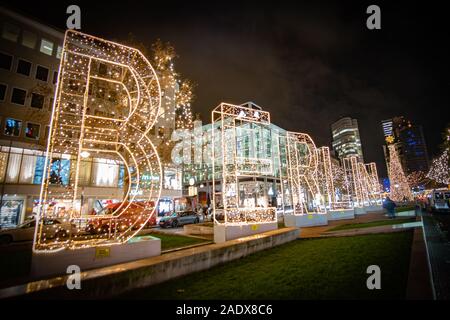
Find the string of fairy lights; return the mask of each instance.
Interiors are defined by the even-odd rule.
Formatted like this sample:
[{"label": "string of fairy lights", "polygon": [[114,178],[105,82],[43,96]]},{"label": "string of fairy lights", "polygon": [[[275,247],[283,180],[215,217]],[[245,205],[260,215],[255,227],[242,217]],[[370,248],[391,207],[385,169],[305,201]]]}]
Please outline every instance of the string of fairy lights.
[{"label": "string of fairy lights", "polygon": [[[160,159],[148,134],[158,118],[161,100],[161,93],[157,75],[148,60],[138,50],[72,30],[68,30],[65,37],[59,73],[55,103],[53,110],[45,163],[46,173],[43,180],[40,197],[40,209],[38,214],[33,248],[34,252],[51,252],[67,248],[74,249],[123,243],[135,235],[155,214],[155,205],[160,197],[162,178]],[[103,159],[124,165],[124,185],[122,202],[107,212],[92,215],[82,204],[83,188],[79,182],[83,173],[83,162],[90,159]],[[70,184],[54,186],[51,162],[59,157],[70,159],[71,167]],[[52,238],[45,227],[47,219],[56,217],[71,225],[67,235]],[[54,211],[50,204],[56,197],[71,203],[70,208],[62,214]],[[92,231],[88,236],[79,229]]]}]

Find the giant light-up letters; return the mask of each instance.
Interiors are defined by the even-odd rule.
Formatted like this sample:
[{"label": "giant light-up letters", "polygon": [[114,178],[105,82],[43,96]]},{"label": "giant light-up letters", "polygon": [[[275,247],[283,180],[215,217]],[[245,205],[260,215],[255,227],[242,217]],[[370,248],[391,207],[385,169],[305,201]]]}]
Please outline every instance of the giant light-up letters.
[{"label": "giant light-up letters", "polygon": [[222,103],[212,111],[212,125],[218,130],[212,130],[213,176],[215,176],[217,171],[221,169],[221,184],[213,178],[213,198],[214,220],[216,224],[241,224],[249,223],[254,224],[261,223],[276,222],[276,208],[263,205],[254,201],[259,191],[257,183],[248,183],[248,181],[261,176],[273,175],[273,164],[269,148],[261,142],[264,135],[269,132],[270,114],[264,111],[230,104]]},{"label": "giant light-up letters", "polygon": [[[46,172],[42,185],[40,199],[40,208],[37,218],[33,250],[37,252],[60,250],[66,248],[75,249],[84,247],[124,243],[137,233],[155,213],[154,204],[158,201],[161,190],[161,166],[157,152],[148,135],[157,118],[161,100],[160,86],[155,71],[139,50],[70,30],[66,32],[52,117],[47,149]],[[83,202],[85,196],[82,181],[82,161],[87,158],[99,158],[112,160],[123,166],[125,171],[123,194],[123,200],[109,212],[101,212],[95,216],[86,211]],[[65,237],[48,237],[46,225],[50,218],[57,218],[64,223],[70,223],[82,230],[88,226],[101,227],[104,232],[100,234],[90,235],[70,231]],[[69,159],[72,167],[69,186],[60,186],[51,169],[52,159],[62,156]],[[63,213],[54,211],[50,204],[56,198],[70,202],[71,206]],[[140,195],[140,201],[136,201],[136,195]],[[153,179],[144,179],[149,176]]]},{"label": "giant light-up letters", "polygon": [[299,215],[313,213],[325,213],[322,198],[317,180],[318,156],[317,150],[313,140],[309,135],[303,133],[287,132],[285,137],[286,141],[287,167],[287,184],[289,189],[288,193],[292,199],[293,215]]}]

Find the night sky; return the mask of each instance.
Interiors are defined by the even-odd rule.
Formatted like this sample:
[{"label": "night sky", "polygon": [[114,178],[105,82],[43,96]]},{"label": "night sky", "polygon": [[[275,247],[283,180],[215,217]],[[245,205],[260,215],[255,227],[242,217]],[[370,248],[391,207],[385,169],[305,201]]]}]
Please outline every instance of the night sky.
[{"label": "night sky", "polygon": [[[210,122],[210,111],[221,102],[240,104],[251,100],[272,114],[272,122],[286,129],[310,133],[318,146],[331,145],[330,124],[342,116],[358,118],[365,161],[377,161],[381,176],[386,174],[382,149],[383,139],[380,121],[400,114],[423,126],[430,156],[438,153],[442,132],[448,122],[450,88],[448,43],[450,34],[447,13],[441,1],[429,2],[396,1],[390,4],[377,1],[348,3],[344,1],[334,2],[314,1],[298,3],[279,0],[274,2],[248,1],[166,1],[166,5],[156,5],[154,1],[90,2],[54,2],[37,1],[33,4],[18,1],[6,5],[63,30],[67,17],[65,11],[68,4],[79,4],[82,12],[82,31],[116,41],[126,40],[131,31],[137,40],[149,45],[158,38],[173,44],[179,56],[175,62],[175,68],[185,77],[196,83],[193,111],[201,114],[204,122]],[[366,25],[366,7],[374,3],[381,7],[381,30],[367,30]]]}]

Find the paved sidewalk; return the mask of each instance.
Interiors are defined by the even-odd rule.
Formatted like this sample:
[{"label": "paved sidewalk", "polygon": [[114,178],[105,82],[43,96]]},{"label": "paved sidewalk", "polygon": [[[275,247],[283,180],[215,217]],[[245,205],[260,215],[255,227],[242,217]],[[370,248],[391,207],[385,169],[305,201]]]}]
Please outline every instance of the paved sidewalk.
[{"label": "paved sidewalk", "polygon": [[424,233],[427,246],[427,250],[430,264],[434,290],[435,298],[439,300],[446,300],[450,299],[450,243],[433,216],[429,214],[423,214]]},{"label": "paved sidewalk", "polygon": [[416,228],[414,231],[413,243],[412,243],[410,264],[406,294],[406,300],[430,300],[434,299],[430,272],[425,241],[424,242],[423,228]]},{"label": "paved sidewalk", "polygon": [[375,213],[369,213],[362,215],[355,216],[355,219],[329,221],[327,226],[309,227],[301,228],[300,234],[300,238],[308,238],[323,237],[323,234],[334,227],[346,224],[361,223],[376,221],[382,220],[386,220],[387,218],[384,213],[380,212]]}]

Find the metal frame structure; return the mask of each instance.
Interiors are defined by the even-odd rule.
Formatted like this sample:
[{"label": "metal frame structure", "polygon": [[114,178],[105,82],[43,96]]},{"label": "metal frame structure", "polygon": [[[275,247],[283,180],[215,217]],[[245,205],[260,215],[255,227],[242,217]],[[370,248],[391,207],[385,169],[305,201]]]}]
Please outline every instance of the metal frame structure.
[{"label": "metal frame structure", "polygon": [[[160,197],[162,180],[161,165],[156,149],[148,135],[156,121],[161,101],[161,91],[157,76],[151,65],[141,52],[136,49],[71,30],[67,30],[65,36],[53,108],[45,162],[45,173],[41,188],[39,214],[38,212],[33,248],[34,252],[51,252],[67,248],[76,249],[86,247],[125,243],[144,226],[155,213],[155,205]],[[83,196],[80,184],[80,164],[83,157],[91,157],[112,159],[124,165],[126,183],[124,189],[123,201],[113,213],[98,215],[90,215],[75,204]],[[73,202],[72,208],[62,219],[70,223],[77,222],[80,226],[99,219],[108,221],[109,229],[106,234],[87,237],[70,233],[67,239],[46,239],[44,224],[46,219],[54,216],[48,205],[55,193],[55,189],[50,182],[52,157],[56,152],[70,156],[75,175],[71,178],[72,183],[58,196]],[[115,90],[114,98],[101,96],[103,100],[97,100],[92,91],[96,86]],[[139,203],[133,202],[138,194],[147,200]],[[130,208],[132,202],[134,208],[132,214]]]},{"label": "metal frame structure", "polygon": [[[247,178],[273,174],[273,166],[272,159],[263,157],[257,150],[263,147],[256,139],[259,129],[270,126],[270,113],[265,111],[226,103],[222,103],[212,111],[212,159],[213,177],[216,177],[216,171],[221,170],[222,179],[220,183],[213,178],[213,195],[212,199],[214,222],[218,224],[248,224],[276,222],[276,207],[248,207],[240,205],[239,182],[241,177]],[[249,148],[248,152],[242,152],[240,147],[243,140],[249,141]],[[219,184],[222,192],[216,192]]]}]

